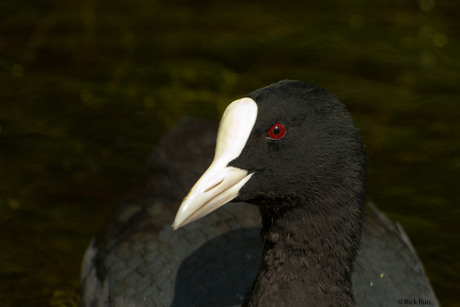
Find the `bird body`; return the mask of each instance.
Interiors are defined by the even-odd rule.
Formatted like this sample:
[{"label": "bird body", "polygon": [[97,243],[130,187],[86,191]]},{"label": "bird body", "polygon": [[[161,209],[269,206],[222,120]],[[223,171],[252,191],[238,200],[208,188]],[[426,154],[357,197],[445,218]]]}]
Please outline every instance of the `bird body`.
[{"label": "bird body", "polygon": [[[409,240],[400,227],[393,224],[370,203],[365,209],[366,158],[359,134],[348,113],[335,97],[321,88],[296,81],[283,81],[254,92],[232,105],[237,111],[226,111],[216,136],[217,127],[212,124],[188,119],[181,121],[160,143],[152,153],[148,168],[148,178],[143,186],[132,190],[113,212],[101,231],[91,243],[85,255],[82,270],[82,303],[86,306],[238,306],[243,304],[249,306],[374,306],[403,305],[405,299],[421,299],[434,305],[438,303]],[[234,135],[241,144],[234,148],[229,140]],[[223,170],[232,170],[230,177],[219,177]],[[174,226],[178,231],[170,227],[177,211]],[[181,199],[191,190],[180,207]],[[236,171],[238,180],[231,181]],[[239,121],[243,113],[249,117]],[[244,112],[238,112],[242,104]],[[215,193],[210,196],[199,193]]]}]

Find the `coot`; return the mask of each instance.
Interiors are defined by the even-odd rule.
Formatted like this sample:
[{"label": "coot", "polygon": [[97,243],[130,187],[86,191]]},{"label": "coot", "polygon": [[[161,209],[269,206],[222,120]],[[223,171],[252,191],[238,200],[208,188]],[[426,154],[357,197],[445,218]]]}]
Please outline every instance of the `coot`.
[{"label": "coot", "polygon": [[322,88],[297,81],[285,80],[255,91],[229,105],[222,117],[215,144],[217,128],[212,124],[189,119],[183,120],[164,138],[153,152],[147,168],[148,178],[144,185],[132,190],[114,210],[100,232],[92,241],[85,255],[82,270],[82,305],[87,306],[283,306],[402,306],[413,303],[436,306],[438,302],[409,239],[398,224],[394,225],[370,203],[365,206],[366,174],[366,157],[359,133],[345,107],[331,94]]}]

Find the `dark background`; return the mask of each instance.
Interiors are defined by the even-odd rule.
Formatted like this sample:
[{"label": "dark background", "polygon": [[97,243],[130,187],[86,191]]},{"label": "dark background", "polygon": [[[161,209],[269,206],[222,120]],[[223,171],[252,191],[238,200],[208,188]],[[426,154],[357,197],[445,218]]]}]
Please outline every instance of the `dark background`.
[{"label": "dark background", "polygon": [[92,236],[102,224],[109,209],[138,179],[152,146],[184,115],[217,120],[228,103],[253,90],[281,79],[297,79],[318,84],[335,93],[348,107],[362,133],[369,157],[369,198],[393,219],[401,223],[412,239],[441,303],[445,306],[458,306],[460,301],[459,219],[460,127],[459,83],[460,71],[460,5],[458,1],[368,1],[225,1],[77,0],[1,1],[0,8],[0,306],[75,306],[79,304],[79,271],[83,253]]}]

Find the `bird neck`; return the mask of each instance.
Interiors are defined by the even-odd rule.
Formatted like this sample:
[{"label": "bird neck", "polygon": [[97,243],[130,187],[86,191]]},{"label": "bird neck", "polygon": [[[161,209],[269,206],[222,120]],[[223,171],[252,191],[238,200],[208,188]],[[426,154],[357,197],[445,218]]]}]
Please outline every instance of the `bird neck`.
[{"label": "bird neck", "polygon": [[264,243],[262,263],[256,279],[249,290],[245,306],[281,306],[288,305],[319,306],[350,306],[354,305],[351,280],[351,271],[359,244],[361,234],[362,216],[362,209],[358,205],[356,212],[349,210],[338,204],[326,205],[319,210],[312,210],[310,206],[306,205],[297,206],[291,202],[287,211],[272,214],[261,209],[263,226],[262,231],[262,236]]}]

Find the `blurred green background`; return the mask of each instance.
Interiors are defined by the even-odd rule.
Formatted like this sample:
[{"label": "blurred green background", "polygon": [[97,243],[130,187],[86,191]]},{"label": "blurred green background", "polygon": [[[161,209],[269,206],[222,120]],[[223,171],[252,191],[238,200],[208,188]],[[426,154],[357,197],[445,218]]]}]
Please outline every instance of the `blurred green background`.
[{"label": "blurred green background", "polygon": [[444,306],[460,306],[459,176],[460,170],[460,41],[460,2],[451,0],[385,1],[241,1],[69,0],[1,1],[0,8],[0,306],[75,306],[79,304],[79,272],[82,255],[91,237],[102,224],[109,209],[138,179],[153,144],[184,115],[217,120],[227,104],[253,90],[281,79],[298,79],[320,85],[335,93],[347,106],[362,132],[369,159],[369,198],[393,219],[399,221],[408,232],[423,262],[439,299]]}]

